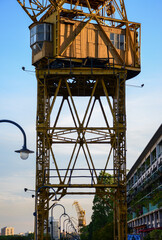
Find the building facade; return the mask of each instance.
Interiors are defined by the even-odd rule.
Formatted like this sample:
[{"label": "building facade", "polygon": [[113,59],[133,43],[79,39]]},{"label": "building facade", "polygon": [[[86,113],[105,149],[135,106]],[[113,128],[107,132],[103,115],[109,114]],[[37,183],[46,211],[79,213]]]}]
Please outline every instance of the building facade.
[{"label": "building facade", "polygon": [[3,236],[6,235],[4,236],[14,235],[14,228],[13,227],[9,227],[5,226],[7,227],[1,228],[1,235]]},{"label": "building facade", "polygon": [[51,217],[49,221],[50,223],[50,233],[53,239],[57,240],[60,239],[60,232],[59,221],[54,219],[54,218]]},{"label": "building facade", "polygon": [[161,125],[149,142],[127,175],[127,193],[128,215],[128,229],[129,233],[136,234],[140,234],[142,238],[149,232],[155,229],[162,229],[162,125]]}]

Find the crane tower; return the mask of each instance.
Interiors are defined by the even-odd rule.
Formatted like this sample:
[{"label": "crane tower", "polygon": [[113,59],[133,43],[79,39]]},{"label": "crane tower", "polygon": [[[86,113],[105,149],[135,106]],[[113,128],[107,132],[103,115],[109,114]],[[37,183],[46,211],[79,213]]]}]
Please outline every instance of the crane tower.
[{"label": "crane tower", "polygon": [[86,226],[85,214],[85,210],[83,210],[79,203],[77,202],[79,201],[74,201],[73,205],[75,205],[78,217],[78,228],[85,226]]},{"label": "crane tower", "polygon": [[[127,240],[127,234],[126,176],[126,123],[125,100],[125,82],[140,73],[140,24],[128,21],[124,0],[16,0],[32,20],[30,27],[30,46],[32,50],[32,63],[35,68],[37,83],[37,118],[36,122],[37,136],[36,177],[36,220],[35,239],[43,240],[44,231],[48,237],[48,212],[51,207],[51,200],[55,194],[61,198],[68,194],[99,194],[103,199],[105,194],[112,198],[114,203],[114,240]],[[105,184],[99,173],[102,168],[103,177],[109,166],[112,158],[113,164],[112,171],[113,184]],[[90,120],[97,107],[100,111],[100,115],[103,120],[98,124]],[[99,148],[103,146],[107,156],[103,164],[103,153],[96,159],[95,150]],[[90,181],[82,182],[80,176],[88,171]],[[71,146],[71,153],[60,157],[58,152],[62,153],[66,152],[66,146]],[[81,160],[87,164],[82,168],[76,169],[81,154]],[[64,116],[68,109],[71,120],[69,123],[69,117]],[[78,113],[81,106],[84,114]],[[82,104],[86,98],[87,105]],[[54,163],[54,169],[49,165]],[[106,191],[111,188],[115,189],[112,191]],[[59,151],[55,151],[59,145]],[[51,193],[50,188],[55,189]],[[64,118],[60,120],[63,113]]]}]

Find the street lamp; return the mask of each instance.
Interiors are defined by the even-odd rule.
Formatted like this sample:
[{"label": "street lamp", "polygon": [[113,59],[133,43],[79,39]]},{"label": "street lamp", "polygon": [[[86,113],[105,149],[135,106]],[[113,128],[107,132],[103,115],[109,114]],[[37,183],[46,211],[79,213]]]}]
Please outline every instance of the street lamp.
[{"label": "street lamp", "polygon": [[143,88],[144,86],[144,84],[138,85],[126,84],[126,86],[135,87],[139,88]]},{"label": "street lamp", "polygon": [[[67,214],[63,214],[67,216],[69,221],[71,224],[71,225],[75,232],[77,232],[77,231],[69,215]],[[64,225],[63,223],[63,227],[64,229]],[[65,220],[64,219],[64,221],[65,221]]]},{"label": "street lamp", "polygon": [[[25,192],[30,191],[31,192],[35,192],[35,190],[27,189],[29,188],[24,188],[24,190]],[[32,198],[36,197],[34,196],[36,195],[32,194]]]},{"label": "street lamp", "polygon": [[64,220],[63,223],[63,236],[64,240],[66,237],[66,233],[65,222],[68,221],[69,223],[70,220],[68,218]]},{"label": "street lamp", "polygon": [[35,152],[28,149],[27,148],[27,143],[26,136],[25,132],[21,126],[15,122],[10,120],[2,119],[4,120],[0,120],[0,123],[10,123],[18,127],[21,131],[23,135],[24,141],[24,146],[23,144],[22,149],[14,151],[21,154],[20,155],[21,159],[26,160],[28,157],[30,153],[34,153]]},{"label": "street lamp", "polygon": [[[66,239],[67,237],[67,225],[70,224],[71,224],[70,219],[65,219],[63,222],[63,232]],[[67,221],[68,221],[66,225],[65,222]]]},{"label": "street lamp", "polygon": [[71,223],[69,222],[67,222],[65,229],[66,227],[66,235],[68,239],[70,237],[68,236],[70,232]]},{"label": "street lamp", "polygon": [[[66,215],[65,211],[65,207],[61,204],[60,203],[56,203],[55,205],[55,202],[51,208],[51,239],[53,239],[53,210],[55,206],[61,206],[63,208],[64,212],[61,216],[64,215]],[[60,235],[61,233],[61,224],[60,226]],[[60,220],[59,223],[60,225]]]},{"label": "street lamp", "polygon": [[[69,221],[66,225],[66,235],[69,240],[72,236],[74,240],[75,239],[77,238],[74,238],[73,234],[74,234],[72,231],[72,226],[70,222]],[[70,230],[71,228],[71,232],[70,234]]]},{"label": "street lamp", "polygon": [[[63,213],[60,217],[59,219],[60,229],[60,240],[61,238],[61,218],[62,216],[66,216],[69,218],[65,220],[64,219],[63,226],[63,236],[64,234],[64,222],[67,220],[69,220],[69,223],[71,223],[71,226],[74,230],[76,235],[77,233],[77,231],[70,217],[67,213]],[[77,236],[76,239],[78,239]]]},{"label": "street lamp", "polygon": [[[35,212],[33,214],[35,217],[35,240],[37,240],[37,221],[38,221],[37,217],[37,213],[38,209],[37,208],[37,204],[38,192],[40,192],[40,190],[44,188],[51,189],[54,191],[55,197],[56,202],[57,200],[57,196],[55,191],[53,187],[48,186],[44,186],[44,185],[40,187],[39,187],[36,192],[35,197]],[[24,190],[26,190],[25,188]]]},{"label": "street lamp", "polygon": [[59,220],[59,224],[60,228],[59,226],[60,234],[60,240],[61,238],[61,219],[63,215],[64,217],[68,215],[64,212],[64,213],[60,215]]},{"label": "street lamp", "polygon": [[[78,239],[77,231],[76,230],[70,217],[69,219],[65,219],[63,223],[63,225],[65,232],[66,239],[69,238],[68,235],[72,237],[73,236],[74,238],[73,233],[75,235],[75,239]],[[71,232],[71,235],[70,232],[69,228],[71,228],[71,231],[73,228],[74,232]],[[65,223],[67,220],[68,222],[65,224]]]}]

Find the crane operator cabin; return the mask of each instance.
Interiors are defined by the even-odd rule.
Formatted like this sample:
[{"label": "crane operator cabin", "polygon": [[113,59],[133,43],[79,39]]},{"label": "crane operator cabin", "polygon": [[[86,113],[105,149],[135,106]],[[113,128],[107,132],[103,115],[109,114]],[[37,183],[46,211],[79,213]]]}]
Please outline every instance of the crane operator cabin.
[{"label": "crane operator cabin", "polygon": [[50,63],[50,68],[64,68],[69,67],[69,59],[72,63],[72,67],[89,67],[93,63],[93,67],[99,67],[104,68],[112,66],[116,68],[126,68],[128,71],[127,78],[131,78],[137,75],[140,71],[140,24],[138,23],[129,22],[126,15],[125,8],[121,10],[115,7],[115,1],[111,1],[97,0],[99,1],[89,0],[89,6],[86,0],[67,0],[63,7],[62,6],[60,1],[51,1],[56,3],[52,5],[51,9],[46,12],[39,20],[34,22],[30,27],[30,45],[32,49],[32,64],[37,67],[41,61],[46,68]]}]

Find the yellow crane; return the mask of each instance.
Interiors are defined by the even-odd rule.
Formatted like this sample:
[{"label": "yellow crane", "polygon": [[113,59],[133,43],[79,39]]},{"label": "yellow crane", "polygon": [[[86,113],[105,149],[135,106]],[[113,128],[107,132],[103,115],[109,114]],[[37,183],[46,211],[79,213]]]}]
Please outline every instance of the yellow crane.
[{"label": "yellow crane", "polygon": [[86,226],[85,211],[86,210],[83,210],[78,201],[74,201],[73,205],[75,205],[76,210],[78,218],[78,227],[79,229],[84,226]]},{"label": "yellow crane", "polygon": [[[141,24],[128,20],[124,0],[16,0],[33,22],[29,27],[30,31],[30,46],[32,50],[32,63],[35,68],[37,83],[37,115],[36,127],[37,131],[36,168],[36,196],[35,207],[36,211],[35,230],[35,240],[43,240],[44,233],[48,239],[48,222],[51,199],[56,195],[61,198],[69,194],[98,194],[102,199],[106,195],[110,196],[114,203],[114,240],[127,240],[127,215],[126,192],[126,110],[125,89],[126,81],[138,75],[141,69],[140,55],[141,37]],[[113,174],[114,184],[104,184],[104,179],[99,178],[99,171],[97,170],[93,145],[97,149],[103,145],[107,155],[104,160],[102,153],[98,158],[100,169],[104,173],[110,168],[109,164],[112,158],[113,162],[112,176]],[[55,150],[60,143],[64,152],[64,144],[72,146],[71,155],[63,159],[65,170],[59,167],[60,162],[55,155]],[[81,153],[85,164],[84,168],[89,174],[91,181],[81,181],[80,172],[84,175],[83,170],[76,169]],[[91,119],[97,104],[100,109],[100,116],[102,120],[97,127]],[[73,123],[64,120],[59,122],[64,105],[68,109]],[[87,107],[79,100],[83,110],[80,115],[75,101],[77,97],[88,100]],[[76,172],[78,180],[75,182],[73,177]],[[105,190],[111,188],[115,189],[111,193]],[[51,161],[55,165],[53,170],[50,166]],[[54,188],[55,192],[49,190]]]}]

